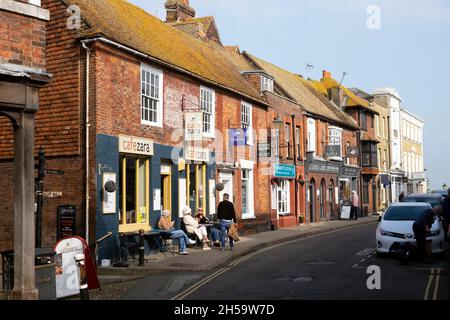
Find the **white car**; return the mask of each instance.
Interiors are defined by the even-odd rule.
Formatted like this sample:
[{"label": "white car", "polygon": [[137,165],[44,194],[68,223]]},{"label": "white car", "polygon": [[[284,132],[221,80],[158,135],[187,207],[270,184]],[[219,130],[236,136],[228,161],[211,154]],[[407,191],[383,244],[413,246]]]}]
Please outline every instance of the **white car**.
[{"label": "white car", "polygon": [[[413,225],[416,219],[420,217],[423,212],[428,209],[431,209],[431,205],[427,203],[395,203],[390,206],[381,219],[376,232],[376,250],[378,255],[381,255],[391,253],[391,248],[395,247],[395,243],[412,242],[415,246],[416,242],[413,230]],[[433,225],[427,239],[432,240],[432,252],[435,254],[443,254],[444,250],[444,230],[440,218],[436,217]]]}]

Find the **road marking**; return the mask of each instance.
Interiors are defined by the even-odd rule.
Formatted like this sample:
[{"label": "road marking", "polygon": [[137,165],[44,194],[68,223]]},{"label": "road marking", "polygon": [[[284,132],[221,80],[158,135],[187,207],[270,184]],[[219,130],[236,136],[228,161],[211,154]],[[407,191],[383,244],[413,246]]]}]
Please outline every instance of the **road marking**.
[{"label": "road marking", "polygon": [[182,300],[196,291],[202,286],[216,278],[230,269],[230,267],[226,267],[221,269],[209,276],[204,279],[203,280],[184,291],[179,294],[171,299],[172,300]]},{"label": "road marking", "polygon": [[433,298],[434,301],[438,300],[437,299],[438,290],[439,286],[440,278],[440,271],[437,271],[437,274],[435,288]]},{"label": "road marking", "polygon": [[193,293],[206,284],[229,270],[239,264],[249,259],[254,256],[275,248],[288,245],[292,243],[304,241],[313,238],[324,236],[357,228],[366,227],[375,223],[376,222],[366,224],[347,227],[341,229],[308,236],[304,238],[294,240],[282,243],[264,248],[239,259],[229,264],[229,266],[220,269],[200,282],[185,290],[171,299],[172,300],[182,300]]},{"label": "road marking", "polygon": [[434,279],[435,278],[434,269],[432,269],[430,274],[428,283],[425,291],[424,300],[428,300],[429,292]]}]

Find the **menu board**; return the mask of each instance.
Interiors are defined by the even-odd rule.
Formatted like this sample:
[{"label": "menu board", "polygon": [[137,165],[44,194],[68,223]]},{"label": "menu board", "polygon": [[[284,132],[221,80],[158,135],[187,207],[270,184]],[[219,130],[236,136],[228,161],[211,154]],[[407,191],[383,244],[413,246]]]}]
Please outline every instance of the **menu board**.
[{"label": "menu board", "polygon": [[58,218],[57,239],[59,240],[63,238],[70,237],[74,236],[76,232],[76,207],[72,205],[63,205],[58,207],[58,215],[57,213]]}]

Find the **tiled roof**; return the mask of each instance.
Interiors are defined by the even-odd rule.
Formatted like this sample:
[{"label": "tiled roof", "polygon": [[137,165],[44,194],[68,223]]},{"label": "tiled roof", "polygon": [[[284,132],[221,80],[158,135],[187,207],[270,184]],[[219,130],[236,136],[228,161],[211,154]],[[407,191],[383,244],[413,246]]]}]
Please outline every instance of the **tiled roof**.
[{"label": "tiled roof", "polygon": [[82,17],[91,27],[90,31],[79,36],[86,38],[101,35],[109,39],[129,47],[170,65],[180,68],[209,82],[236,92],[260,102],[265,103],[260,94],[246,82],[237,69],[226,57],[225,50],[221,50],[204,42],[186,34],[161,21],[144,10],[124,0],[63,0],[66,4],[80,6]]},{"label": "tiled roof", "polygon": [[336,122],[356,129],[357,125],[355,121],[336,107],[325,102],[315,94],[311,90],[307,85],[307,81],[300,76],[272,64],[254,56],[246,52],[244,52],[259,68],[265,70],[270,75],[275,78],[277,83],[296,101],[303,106],[304,110],[308,113],[326,118],[332,122]]},{"label": "tiled roof", "polygon": [[[350,90],[344,86],[340,85],[338,81],[330,77],[322,78],[320,82],[316,81],[314,83],[318,89],[328,95],[328,89],[341,87],[344,92],[345,96],[348,98],[345,107],[350,108],[359,107],[367,110],[374,113],[379,113],[371,106],[370,102],[360,97]],[[321,86],[318,84],[321,83]]]}]

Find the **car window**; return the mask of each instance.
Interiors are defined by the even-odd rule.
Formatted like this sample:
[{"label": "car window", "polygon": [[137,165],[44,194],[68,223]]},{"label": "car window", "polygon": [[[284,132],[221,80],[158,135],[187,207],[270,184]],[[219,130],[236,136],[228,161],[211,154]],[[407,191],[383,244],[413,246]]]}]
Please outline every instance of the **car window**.
[{"label": "car window", "polygon": [[422,214],[422,213],[428,209],[430,208],[422,206],[405,207],[407,206],[403,207],[392,207],[388,209],[384,216],[384,220],[389,221],[414,221],[418,219]]},{"label": "car window", "polygon": [[424,202],[429,203],[434,209],[434,207],[442,205],[442,203],[440,199],[436,198],[422,198],[408,197],[403,199],[403,202],[412,203],[420,202]]}]

